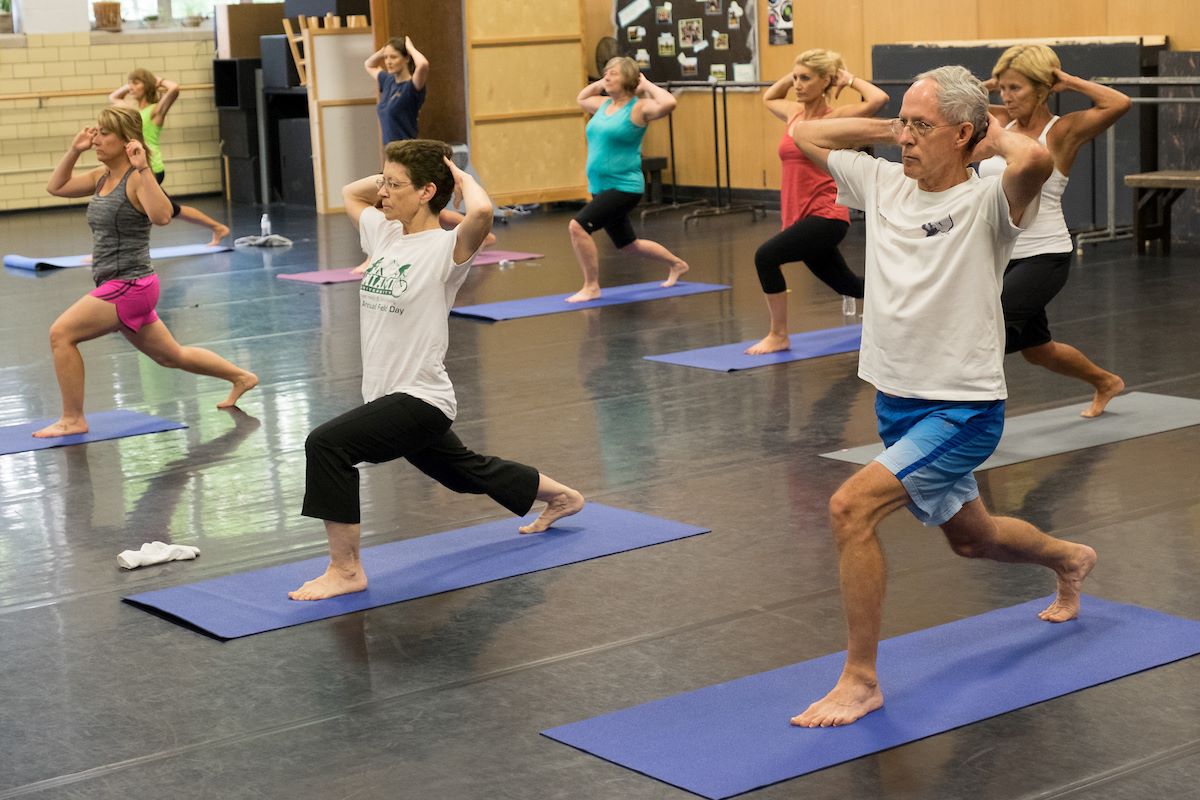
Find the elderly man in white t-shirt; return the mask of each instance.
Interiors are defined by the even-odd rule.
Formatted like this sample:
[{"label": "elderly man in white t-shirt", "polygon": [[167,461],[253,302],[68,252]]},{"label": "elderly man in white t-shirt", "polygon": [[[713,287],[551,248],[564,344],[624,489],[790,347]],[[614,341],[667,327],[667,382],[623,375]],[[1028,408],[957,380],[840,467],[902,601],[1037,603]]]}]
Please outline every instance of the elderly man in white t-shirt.
[{"label": "elderly man in white t-shirt", "polygon": [[[1036,217],[1040,189],[1054,167],[1049,153],[1034,140],[988,124],[986,91],[964,67],[943,67],[920,75],[904,96],[899,120],[845,119],[805,122],[796,126],[793,137],[806,156],[834,176],[840,202],[866,212],[866,291],[859,375],[877,388],[876,410],[885,452],[846,481],[830,500],[831,522],[839,553],[840,580],[849,632],[848,658],[836,686],[791,721],[797,726],[822,727],[849,724],[884,705],[876,665],[886,570],[875,527],[905,504],[923,524],[940,527],[955,552],[962,556],[1045,565],[1057,574],[1057,598],[1039,617],[1053,623],[1077,617],[1081,584],[1094,567],[1097,554],[1089,547],[1052,538],[1026,522],[988,513],[971,472],[993,452],[1002,432],[1004,409],[1002,275],[1017,234]],[[981,179],[967,165],[995,153],[1007,161],[1003,176]],[[900,145],[902,162],[898,164],[847,149],[870,144]]]}]

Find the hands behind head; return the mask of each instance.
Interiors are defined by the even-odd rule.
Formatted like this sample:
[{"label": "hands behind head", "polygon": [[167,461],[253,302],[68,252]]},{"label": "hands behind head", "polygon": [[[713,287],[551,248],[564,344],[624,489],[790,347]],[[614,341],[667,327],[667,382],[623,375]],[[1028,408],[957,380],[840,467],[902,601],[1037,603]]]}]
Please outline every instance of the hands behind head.
[{"label": "hands behind head", "polygon": [[85,152],[93,148],[93,137],[99,132],[97,127],[89,126],[82,129],[75,137],[71,145],[72,149],[79,153]]},{"label": "hands behind head", "polygon": [[1068,89],[1067,81],[1071,76],[1060,68],[1054,68],[1052,73],[1054,81],[1049,90],[1054,93],[1065,91]]},{"label": "hands behind head", "polygon": [[836,76],[832,85],[834,92],[834,99],[838,98],[843,90],[851,84],[856,77],[847,70],[843,68],[839,68]]},{"label": "hands behind head", "polygon": [[147,155],[144,147],[141,142],[134,140],[126,143],[125,150],[127,157],[131,164],[136,170],[140,170],[148,166]]},{"label": "hands behind head", "polygon": [[638,83],[633,93],[640,95],[649,91],[649,87],[651,83],[644,74],[639,72],[639,78]]},{"label": "hands behind head", "polygon": [[985,160],[997,154],[996,142],[1004,128],[993,115],[989,114],[986,132],[983,138],[975,144],[969,160],[973,162]]},{"label": "hands behind head", "polygon": [[983,89],[989,94],[999,91],[999,82],[997,77],[993,76],[982,82]]},{"label": "hands behind head", "polygon": [[462,179],[470,176],[462,170],[448,157],[443,156],[443,159],[450,171],[454,180],[453,203],[456,206],[460,206],[462,199]]}]

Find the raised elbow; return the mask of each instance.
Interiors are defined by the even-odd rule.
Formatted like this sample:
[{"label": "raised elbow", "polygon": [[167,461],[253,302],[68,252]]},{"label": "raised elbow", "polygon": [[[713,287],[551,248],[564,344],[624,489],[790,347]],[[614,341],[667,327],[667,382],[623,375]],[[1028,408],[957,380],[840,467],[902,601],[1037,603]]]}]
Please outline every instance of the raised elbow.
[{"label": "raised elbow", "polygon": [[172,218],[171,209],[169,208],[164,211],[157,211],[148,215],[151,222],[157,226],[164,226],[170,223]]}]

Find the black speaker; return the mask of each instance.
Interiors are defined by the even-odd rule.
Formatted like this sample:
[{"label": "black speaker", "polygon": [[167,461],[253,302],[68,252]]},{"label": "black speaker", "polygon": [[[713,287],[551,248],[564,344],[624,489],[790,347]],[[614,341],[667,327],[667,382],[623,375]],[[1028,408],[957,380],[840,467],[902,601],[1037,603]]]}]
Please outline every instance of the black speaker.
[{"label": "black speaker", "polygon": [[224,108],[218,110],[219,120],[219,133],[222,143],[222,153],[230,157],[239,158],[258,157],[259,149],[256,112]]},{"label": "black speaker", "polygon": [[231,201],[240,204],[257,204],[260,200],[260,180],[258,159],[257,156],[248,158],[230,157],[228,167],[229,182],[228,193]]},{"label": "black speaker", "polygon": [[329,13],[336,16],[357,15],[367,15],[369,22],[370,6],[370,0],[284,0],[284,18],[294,18],[298,15],[313,16],[324,16]]},{"label": "black speaker", "polygon": [[286,35],[265,35],[260,37],[260,45],[263,83],[264,88],[292,88],[300,85],[299,78]]},{"label": "black speaker", "polygon": [[311,146],[310,123],[309,118],[296,118],[278,120],[278,135],[281,176],[281,195],[284,203],[312,207],[316,206]]},{"label": "black speaker", "polygon": [[254,110],[257,105],[255,86],[255,71],[261,64],[261,59],[213,59],[214,104],[219,109],[231,109]]}]

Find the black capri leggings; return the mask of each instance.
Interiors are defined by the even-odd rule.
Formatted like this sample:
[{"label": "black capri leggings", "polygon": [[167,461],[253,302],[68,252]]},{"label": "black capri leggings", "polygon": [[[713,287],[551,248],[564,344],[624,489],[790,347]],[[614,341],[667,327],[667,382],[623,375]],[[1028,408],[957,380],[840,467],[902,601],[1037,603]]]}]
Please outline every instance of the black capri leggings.
[{"label": "black capri leggings", "polygon": [[594,234],[597,229],[603,228],[617,248],[623,248],[635,241],[637,237],[628,216],[641,201],[643,195],[615,190],[605,190],[593,196],[592,200],[574,216],[574,220],[590,234]]},{"label": "black capri leggings", "polygon": [[[167,198],[170,202],[172,207],[172,218],[178,217],[181,212],[181,207],[164,190],[164,194],[166,194]],[[164,171],[153,173],[159,185],[161,186],[165,178],[165,169]]]},{"label": "black capri leggings", "polygon": [[781,268],[782,264],[803,261],[814,275],[839,294],[860,299],[864,297],[864,279],[851,271],[837,248],[848,231],[849,225],[846,221],[810,216],[801,219],[763,243],[755,253],[755,265],[763,292],[767,294],[776,294],[786,291],[787,287]]},{"label": "black capri leggings", "polygon": [[1056,253],[1030,256],[1011,260],[1007,266],[1003,277],[1002,304],[1006,330],[1006,353],[1014,353],[1052,341],[1045,307],[1064,287],[1069,276],[1071,253]]},{"label": "black capri leggings", "polygon": [[472,452],[450,431],[451,421],[435,407],[412,396],[400,393],[384,396],[322,424],[310,433],[305,445],[307,463],[305,496],[302,515],[345,524],[360,523],[359,474],[354,465],[361,462],[381,463],[403,457],[435,481],[458,493],[485,494],[519,517],[527,513],[535,502],[540,473],[530,466]]}]

